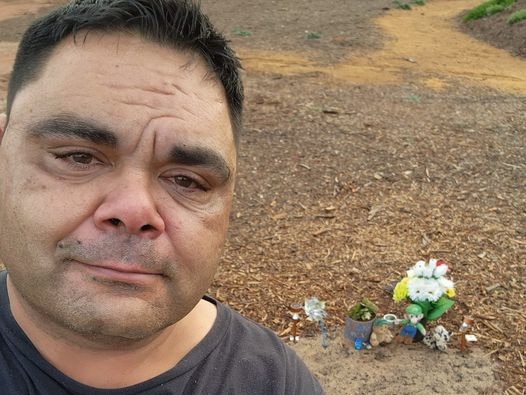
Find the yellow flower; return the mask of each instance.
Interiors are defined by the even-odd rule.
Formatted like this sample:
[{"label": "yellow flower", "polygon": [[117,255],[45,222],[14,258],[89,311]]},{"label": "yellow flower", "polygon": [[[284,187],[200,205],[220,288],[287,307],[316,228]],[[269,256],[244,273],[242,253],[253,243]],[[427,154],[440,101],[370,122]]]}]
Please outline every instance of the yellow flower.
[{"label": "yellow flower", "polygon": [[448,288],[447,290],[446,288],[446,293],[448,297],[453,298],[451,297],[455,297],[456,294],[454,288]]},{"label": "yellow flower", "polygon": [[407,287],[408,279],[409,278],[405,277],[395,286],[393,294],[393,298],[395,302],[399,302],[403,300],[405,300],[408,295],[408,289]]}]

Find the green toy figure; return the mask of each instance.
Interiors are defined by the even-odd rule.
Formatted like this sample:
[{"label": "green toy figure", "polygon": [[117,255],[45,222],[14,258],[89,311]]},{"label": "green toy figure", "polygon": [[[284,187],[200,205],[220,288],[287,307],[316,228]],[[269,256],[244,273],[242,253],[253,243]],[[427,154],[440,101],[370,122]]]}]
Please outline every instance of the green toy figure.
[{"label": "green toy figure", "polygon": [[405,319],[399,320],[396,321],[396,324],[401,324],[405,325],[401,329],[399,335],[396,336],[395,341],[399,343],[407,344],[411,344],[415,335],[418,330],[421,334],[425,336],[426,332],[425,328],[420,322],[424,316],[421,306],[414,304],[410,304],[405,310]]}]

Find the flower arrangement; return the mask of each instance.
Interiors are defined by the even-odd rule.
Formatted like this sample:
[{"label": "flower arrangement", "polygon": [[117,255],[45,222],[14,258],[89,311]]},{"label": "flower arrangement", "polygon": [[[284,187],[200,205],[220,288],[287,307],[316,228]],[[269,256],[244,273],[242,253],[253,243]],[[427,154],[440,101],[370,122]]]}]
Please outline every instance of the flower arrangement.
[{"label": "flower arrangement", "polygon": [[415,304],[420,306],[425,319],[428,321],[436,320],[440,317],[456,303],[451,298],[455,296],[454,283],[445,276],[449,270],[447,263],[434,259],[430,259],[428,263],[424,261],[418,261],[411,269],[407,271],[407,276],[402,279],[394,288],[393,298],[396,303],[406,300],[411,304]]}]

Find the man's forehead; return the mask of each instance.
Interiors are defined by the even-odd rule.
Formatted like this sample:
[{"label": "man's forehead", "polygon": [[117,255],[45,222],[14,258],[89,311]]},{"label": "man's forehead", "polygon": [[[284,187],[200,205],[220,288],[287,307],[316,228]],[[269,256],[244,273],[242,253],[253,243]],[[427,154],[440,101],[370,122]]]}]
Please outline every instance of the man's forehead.
[{"label": "man's forehead", "polygon": [[[98,99],[102,101],[110,98],[132,105],[142,105],[153,110],[168,114],[176,105],[169,99],[184,97],[186,109],[191,111],[193,106],[201,106],[199,115],[206,118],[208,112],[228,111],[225,93],[223,87],[216,79],[210,80],[208,71],[204,61],[191,53],[161,46],[144,40],[131,34],[90,32],[86,40],[79,41],[79,36],[76,43],[73,37],[69,37],[57,47],[44,67],[40,76],[26,86],[34,86],[38,92],[38,98],[45,98],[44,106],[60,100],[64,96],[79,98],[84,95],[83,101]],[[54,113],[62,108],[53,108]]]},{"label": "man's forehead", "polygon": [[80,31],[63,39],[55,48],[48,62],[57,62],[76,65],[83,69],[97,69],[101,62],[93,62],[85,61],[98,57],[103,60],[105,65],[112,62],[115,68],[136,67],[141,66],[138,74],[150,72],[171,74],[185,72],[189,75],[193,75],[203,80],[208,80],[212,79],[219,83],[216,78],[209,78],[215,74],[209,72],[210,68],[202,56],[195,51],[165,46],[147,39],[138,34],[121,31],[111,32],[91,31]]}]

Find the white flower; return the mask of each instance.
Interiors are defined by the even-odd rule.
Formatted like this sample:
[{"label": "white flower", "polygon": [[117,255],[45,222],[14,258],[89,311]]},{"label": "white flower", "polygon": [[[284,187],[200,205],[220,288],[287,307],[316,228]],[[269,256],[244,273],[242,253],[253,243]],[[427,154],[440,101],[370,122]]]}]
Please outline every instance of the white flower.
[{"label": "white flower", "polygon": [[428,301],[433,302],[438,300],[444,292],[437,281],[433,279],[419,278],[413,278],[408,281],[408,293],[411,300],[416,301]]},{"label": "white flower", "polygon": [[436,280],[440,286],[444,293],[448,288],[454,288],[454,285],[452,281],[444,277],[441,277]]},{"label": "white flower", "polygon": [[423,301],[436,302],[449,289],[453,289],[454,285],[453,282],[445,277],[448,269],[447,264],[436,265],[439,261],[436,259],[430,259],[428,263],[422,260],[417,262],[407,273],[408,277],[407,284],[408,295],[411,300],[416,301]]},{"label": "white flower", "polygon": [[421,260],[416,263],[411,269],[407,271],[407,275],[409,278],[418,277],[422,277],[425,270],[425,261]]},{"label": "white flower", "polygon": [[446,264],[442,264],[434,269],[433,276],[433,277],[438,278],[443,276],[447,273],[448,267]]},{"label": "white flower", "polygon": [[436,264],[437,260],[435,259],[430,259],[428,265],[424,265],[423,273],[422,276],[426,278],[430,278],[433,277],[433,273],[436,267]]}]

